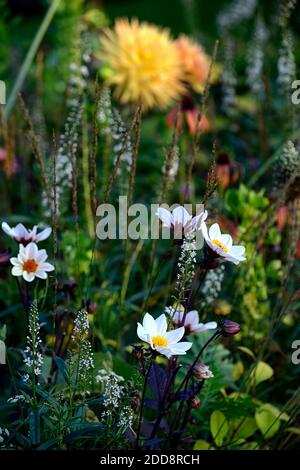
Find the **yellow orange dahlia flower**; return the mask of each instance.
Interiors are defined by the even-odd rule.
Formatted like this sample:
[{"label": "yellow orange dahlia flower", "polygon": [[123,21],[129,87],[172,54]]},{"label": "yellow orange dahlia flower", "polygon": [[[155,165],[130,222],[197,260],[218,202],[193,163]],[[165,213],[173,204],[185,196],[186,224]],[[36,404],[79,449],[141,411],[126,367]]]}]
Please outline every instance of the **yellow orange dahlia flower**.
[{"label": "yellow orange dahlia flower", "polygon": [[183,89],[181,81],[181,67],[178,49],[170,37],[168,30],[143,22],[139,24],[138,20],[118,19],[115,24],[114,29],[105,29],[101,43],[100,58],[108,68],[109,72],[106,78],[106,84],[114,86],[116,96],[123,103],[141,103],[144,109],[156,107],[165,108],[172,101],[178,98]]}]

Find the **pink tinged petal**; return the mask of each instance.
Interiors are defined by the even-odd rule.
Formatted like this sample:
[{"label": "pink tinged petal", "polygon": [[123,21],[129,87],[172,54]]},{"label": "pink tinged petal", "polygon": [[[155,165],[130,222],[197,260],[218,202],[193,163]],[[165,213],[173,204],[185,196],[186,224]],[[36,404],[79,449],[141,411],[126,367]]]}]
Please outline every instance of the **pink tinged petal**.
[{"label": "pink tinged petal", "polygon": [[29,233],[27,229],[25,228],[23,224],[19,223],[14,229],[15,234],[15,238],[18,240],[25,240],[27,241],[30,237],[29,238]]},{"label": "pink tinged petal", "polygon": [[29,233],[29,239],[34,242],[35,240],[36,242],[36,236],[37,228],[36,224]]},{"label": "pink tinged petal", "polygon": [[185,327],[181,327],[166,333],[166,335],[165,335],[167,340],[170,345],[176,344],[177,342],[181,340],[184,335],[185,331]]},{"label": "pink tinged petal", "polygon": [[35,272],[35,276],[41,279],[47,279],[48,276],[46,272],[41,270],[39,270]]},{"label": "pink tinged petal", "polygon": [[48,257],[46,250],[42,249],[43,250],[39,250],[37,255],[36,257],[36,261],[40,263],[43,263]]},{"label": "pink tinged petal", "polygon": [[44,240],[48,238],[50,235],[52,231],[52,230],[50,227],[45,229],[44,230],[35,236],[36,243]]},{"label": "pink tinged petal", "polygon": [[148,313],[146,313],[143,319],[143,326],[146,331],[151,337],[156,335],[157,333],[156,324],[154,318]]},{"label": "pink tinged petal", "polygon": [[164,336],[167,330],[167,321],[166,316],[165,314],[161,314],[155,321],[157,334],[161,336]]},{"label": "pink tinged petal", "polygon": [[13,231],[9,225],[5,222],[3,222],[2,225],[2,229],[5,233],[11,237],[14,235],[12,233]]},{"label": "pink tinged petal", "polygon": [[199,323],[199,318],[198,311],[194,310],[191,311],[186,314],[186,319],[185,324],[188,325],[189,325],[194,329],[193,327],[196,327]]},{"label": "pink tinged petal", "polygon": [[33,273],[28,273],[25,271],[23,271],[23,278],[26,280],[24,281],[31,282],[34,280],[35,276],[35,274]]},{"label": "pink tinged petal", "polygon": [[198,328],[197,328],[196,332],[200,332],[212,329],[216,329],[217,327],[217,323],[215,322],[208,322],[204,324],[202,323],[200,323]]},{"label": "pink tinged petal", "polygon": [[26,251],[27,260],[28,259],[36,259],[38,252],[38,248],[36,244],[32,242],[28,244],[25,249]]},{"label": "pink tinged petal", "polygon": [[192,221],[192,217],[187,211],[184,207],[180,206],[178,207],[176,207],[172,212],[173,219],[174,223],[174,225],[180,225],[185,226],[191,219]]},{"label": "pink tinged petal", "polygon": [[176,310],[173,315],[172,318],[173,322],[176,324],[180,324],[182,322],[183,316],[183,312],[180,310]]},{"label": "pink tinged petal", "polygon": [[200,229],[205,240],[207,241],[209,238],[207,226],[205,223],[203,223],[200,228]]},{"label": "pink tinged petal", "polygon": [[156,212],[156,214],[162,222],[164,227],[166,227],[171,228],[173,220],[172,218],[172,214],[167,210],[164,208],[160,207]]},{"label": "pink tinged petal", "polygon": [[18,276],[22,276],[23,272],[22,267],[18,266],[14,266],[12,269],[11,273],[13,274],[11,275]]},{"label": "pink tinged petal", "polygon": [[211,240],[216,239],[220,239],[221,235],[221,233],[219,225],[216,223],[215,223],[210,227],[209,232],[209,237]]},{"label": "pink tinged petal", "polygon": [[47,271],[47,272],[55,270],[55,268],[52,264],[48,263],[41,263],[39,266],[39,271]]},{"label": "pink tinged petal", "polygon": [[205,223],[204,222],[206,219],[208,215],[207,211],[205,209],[205,211],[199,214],[194,217],[193,217],[192,221],[192,225],[193,229],[200,228],[201,228],[201,225]]}]

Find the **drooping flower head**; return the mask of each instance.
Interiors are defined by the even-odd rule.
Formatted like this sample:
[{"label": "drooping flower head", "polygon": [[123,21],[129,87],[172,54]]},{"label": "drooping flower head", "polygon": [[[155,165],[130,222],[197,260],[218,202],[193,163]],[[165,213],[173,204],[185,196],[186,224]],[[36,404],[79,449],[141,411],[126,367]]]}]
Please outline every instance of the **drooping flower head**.
[{"label": "drooping flower head", "polygon": [[184,326],[167,332],[167,320],[164,314],[160,315],[156,320],[150,314],[146,313],[143,319],[143,324],[138,323],[137,332],[138,337],[143,341],[149,344],[152,350],[154,350],[164,355],[169,358],[174,355],[183,355],[191,348],[192,344],[191,342],[180,342],[185,332]]},{"label": "drooping flower head", "polygon": [[242,261],[246,261],[245,252],[245,247],[238,245],[233,245],[232,237],[228,234],[221,234],[220,228],[218,224],[214,223],[208,230],[205,223],[202,226],[202,230],[203,236],[207,244],[211,250],[219,256],[237,265]]},{"label": "drooping flower head", "polygon": [[46,273],[55,270],[54,266],[47,262],[46,261],[48,257],[46,250],[38,250],[36,243],[29,243],[25,248],[24,245],[20,244],[19,249],[19,253],[17,257],[13,257],[9,260],[13,266],[12,271],[12,275],[19,277],[23,277],[25,281],[32,282],[36,277],[42,279],[46,279],[48,275]]},{"label": "drooping flower head", "polygon": [[201,228],[208,215],[206,210],[201,212],[193,218],[189,213],[183,206],[177,206],[172,212],[162,207],[158,207],[156,214],[162,222],[163,226],[174,230],[176,238],[184,233],[185,236],[196,230]]},{"label": "drooping flower head", "polygon": [[31,242],[37,243],[46,239],[50,236],[52,229],[48,227],[37,234],[38,226],[35,225],[31,230],[26,229],[23,224],[19,223],[14,227],[10,227],[6,222],[2,222],[2,230],[11,238],[16,241],[25,245]]},{"label": "drooping flower head", "polygon": [[197,363],[194,367],[193,370],[193,374],[196,378],[201,379],[208,379],[214,377],[213,373],[211,371],[207,365],[201,363]]},{"label": "drooping flower head", "polygon": [[116,96],[124,104],[131,103],[135,104],[141,103],[144,109],[156,107],[163,108],[169,105],[171,101],[177,99],[182,90],[181,77],[181,66],[178,51],[175,44],[171,39],[168,31],[138,20],[120,19],[116,21],[114,29],[105,30],[101,43],[101,51],[99,56],[108,69],[107,84],[115,87]]},{"label": "drooping flower head", "polygon": [[[192,310],[186,314],[183,327],[184,326],[186,333],[198,332],[199,333],[211,329],[217,329],[217,323],[213,321],[212,322],[202,323],[199,322],[199,316],[198,311]],[[176,309],[173,315],[172,314],[172,319],[176,326],[181,326],[183,319],[184,315],[184,311],[180,309]]]},{"label": "drooping flower head", "polygon": [[181,66],[182,68],[183,80],[191,86],[194,90],[198,92],[202,92],[206,81],[208,76],[209,70],[210,65],[208,57],[201,46],[184,35],[180,35],[176,42],[177,49],[180,55]]}]

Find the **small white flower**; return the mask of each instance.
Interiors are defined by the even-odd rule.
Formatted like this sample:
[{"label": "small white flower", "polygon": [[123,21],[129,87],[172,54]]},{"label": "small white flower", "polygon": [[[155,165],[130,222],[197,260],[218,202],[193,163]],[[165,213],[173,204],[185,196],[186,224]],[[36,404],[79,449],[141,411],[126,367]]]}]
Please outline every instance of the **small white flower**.
[{"label": "small white flower", "polygon": [[[211,329],[217,329],[217,323],[213,321],[205,323],[199,323],[199,318],[198,311],[192,310],[186,314],[184,325],[185,329],[187,333],[196,332],[200,332],[205,331]],[[183,317],[184,315],[184,311],[177,309],[172,316],[172,319],[177,326],[182,324]]]},{"label": "small white flower", "polygon": [[179,342],[184,335],[185,329],[183,327],[167,332],[167,320],[164,314],[160,315],[156,320],[148,313],[146,313],[143,319],[143,324],[138,323],[137,334],[140,339],[150,345],[151,349],[155,350],[169,358],[173,355],[183,355],[191,348],[192,344],[191,342]]},{"label": "small white flower", "polygon": [[46,239],[50,236],[52,229],[48,227],[37,234],[38,226],[35,225],[31,230],[26,229],[23,224],[19,223],[16,227],[10,227],[6,222],[2,222],[2,229],[8,236],[14,240],[18,241],[20,243],[27,244],[31,242],[37,243]]},{"label": "small white flower", "polygon": [[36,243],[30,243],[25,247],[20,243],[19,249],[19,253],[17,257],[13,257],[9,260],[13,266],[12,271],[12,275],[17,276],[23,276],[26,282],[31,282],[37,277],[41,279],[47,279],[47,272],[55,270],[54,266],[45,261],[48,257],[46,250],[38,250]]},{"label": "small white flower", "polygon": [[232,237],[228,234],[221,234],[219,225],[215,222],[208,230],[205,224],[202,224],[202,233],[205,240],[207,244],[210,248],[212,250],[220,256],[233,263],[237,265],[242,261],[246,261],[246,257],[244,256],[245,250],[245,246],[236,245],[232,245]]},{"label": "small white flower", "polygon": [[162,222],[163,226],[172,229],[176,232],[180,231],[180,233],[184,232],[185,236],[186,235],[196,230],[201,228],[207,218],[208,214],[206,210],[197,215],[193,218],[189,213],[183,206],[177,206],[172,212],[162,207],[159,207],[156,212],[156,214]]}]

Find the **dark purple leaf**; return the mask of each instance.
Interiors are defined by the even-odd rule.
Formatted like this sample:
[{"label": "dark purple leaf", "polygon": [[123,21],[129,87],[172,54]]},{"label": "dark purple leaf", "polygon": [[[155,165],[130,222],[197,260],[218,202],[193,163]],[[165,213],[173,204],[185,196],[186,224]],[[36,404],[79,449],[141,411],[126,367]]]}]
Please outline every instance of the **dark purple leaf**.
[{"label": "dark purple leaf", "polygon": [[163,400],[163,397],[166,384],[167,380],[165,371],[154,362],[153,362],[149,373],[148,384],[154,396],[154,397],[158,404],[160,406]]}]

